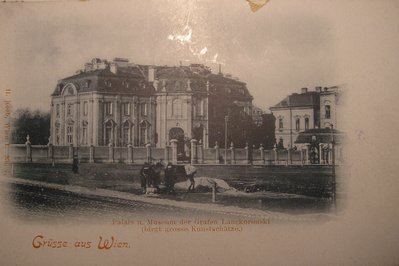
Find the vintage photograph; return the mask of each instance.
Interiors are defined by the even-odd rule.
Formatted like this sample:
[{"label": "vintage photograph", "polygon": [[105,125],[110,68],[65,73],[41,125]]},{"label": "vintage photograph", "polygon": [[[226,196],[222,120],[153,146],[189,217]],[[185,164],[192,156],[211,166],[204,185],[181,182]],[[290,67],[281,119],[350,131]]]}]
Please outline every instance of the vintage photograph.
[{"label": "vintage photograph", "polygon": [[[352,80],[359,78],[354,66],[348,66],[347,48],[351,46],[347,37],[348,14],[342,10],[371,13],[371,5],[359,10],[360,0],[350,3],[323,1],[224,0],[218,1],[156,0],[150,1],[101,1],[5,2],[0,5],[1,20],[7,27],[1,45],[8,50],[1,53],[5,66],[2,92],[3,156],[0,196],[7,221],[17,227],[43,228],[27,235],[26,239],[16,241],[35,254],[36,250],[70,250],[79,248],[127,252],[144,244],[135,240],[142,237],[146,241],[178,237],[176,244],[201,234],[231,239],[247,234],[267,231],[318,230],[343,221],[353,209],[350,202],[360,194],[352,192],[352,180],[358,180],[357,164],[364,153],[354,153],[350,146],[363,146],[370,131],[357,125],[356,98],[360,86]],[[159,265],[157,258],[139,258],[146,265]],[[382,1],[378,8],[386,9],[389,3],[399,10],[395,2]],[[103,228],[93,236],[82,228]],[[321,265],[319,260],[304,260],[304,265]],[[251,256],[253,264],[259,265],[261,257]],[[223,266],[232,258],[217,259]],[[88,241],[79,238],[88,235],[95,240]],[[282,265],[281,257],[273,262]],[[164,265],[180,265],[184,261]],[[202,243],[210,243],[200,236]]]}]

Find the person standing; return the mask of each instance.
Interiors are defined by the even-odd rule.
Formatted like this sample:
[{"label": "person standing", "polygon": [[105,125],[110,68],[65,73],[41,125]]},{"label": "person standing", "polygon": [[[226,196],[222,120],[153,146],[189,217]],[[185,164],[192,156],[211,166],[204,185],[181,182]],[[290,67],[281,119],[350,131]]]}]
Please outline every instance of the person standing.
[{"label": "person standing", "polygon": [[151,168],[148,162],[145,162],[140,172],[140,177],[142,193],[144,194],[146,193],[147,183],[149,180],[150,176]]},{"label": "person standing", "polygon": [[194,192],[195,187],[195,183],[194,176],[197,171],[197,170],[193,165],[187,164],[189,165],[185,165],[186,176],[187,178],[190,182],[190,184],[188,188],[188,192]]},{"label": "person standing", "polygon": [[171,162],[169,162],[166,167],[164,171],[165,173],[165,178],[166,192],[167,194],[174,193],[175,193],[174,189],[175,179],[175,170]]}]

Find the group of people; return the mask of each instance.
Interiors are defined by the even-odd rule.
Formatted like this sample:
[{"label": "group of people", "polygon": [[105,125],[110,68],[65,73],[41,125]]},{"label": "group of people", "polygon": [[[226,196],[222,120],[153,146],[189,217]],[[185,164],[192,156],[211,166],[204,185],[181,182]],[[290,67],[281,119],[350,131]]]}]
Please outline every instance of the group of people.
[{"label": "group of people", "polygon": [[165,188],[165,192],[168,194],[174,194],[175,192],[174,188],[178,175],[179,174],[183,174],[190,182],[188,192],[193,192],[195,187],[194,176],[197,170],[194,166],[190,165],[184,165],[184,173],[178,173],[177,168],[170,162],[165,166],[160,162],[153,164],[146,162],[141,169],[140,174],[141,188],[143,194],[161,193],[160,185],[163,184]]}]

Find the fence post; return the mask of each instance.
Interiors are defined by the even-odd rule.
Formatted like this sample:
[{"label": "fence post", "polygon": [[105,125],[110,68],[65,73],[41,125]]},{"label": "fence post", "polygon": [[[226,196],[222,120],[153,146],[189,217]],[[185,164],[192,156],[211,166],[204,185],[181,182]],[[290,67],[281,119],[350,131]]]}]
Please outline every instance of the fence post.
[{"label": "fence post", "polygon": [[165,143],[164,154],[164,161],[167,165],[169,162],[169,149],[168,142]]},{"label": "fence post", "polygon": [[263,144],[261,143],[259,148],[260,152],[260,155],[262,164],[265,164],[265,160],[264,149]]},{"label": "fence post", "polygon": [[307,165],[309,165],[309,156],[310,144],[306,144],[305,157],[306,166]]},{"label": "fence post", "polygon": [[89,148],[89,163],[94,163],[94,145],[91,144]]},{"label": "fence post", "polygon": [[231,164],[236,164],[235,155],[235,148],[233,143],[232,141],[230,146],[231,154]]},{"label": "fence post", "polygon": [[32,153],[31,146],[30,137],[31,136],[27,135],[25,144],[26,146],[26,162],[32,162]]},{"label": "fence post", "polygon": [[151,156],[151,145],[152,144],[148,143],[144,146],[146,147],[146,152],[147,162],[151,162],[152,157]]},{"label": "fence post", "polygon": [[197,140],[193,139],[191,139],[191,164],[196,164],[197,162]]},{"label": "fence post", "polygon": [[172,149],[172,164],[177,164],[177,142],[179,142],[175,139],[171,139],[173,140],[170,140]]},{"label": "fence post", "polygon": [[247,141],[245,148],[246,152],[246,164],[250,164],[251,163],[250,160],[250,154],[249,145]]},{"label": "fence post", "polygon": [[108,146],[109,147],[108,160],[109,162],[114,163],[114,146],[112,142],[113,141],[111,141]]},{"label": "fence post", "polygon": [[73,162],[73,152],[74,154],[73,144],[71,144],[69,145],[68,154],[68,158],[70,162]]},{"label": "fence post", "polygon": [[53,156],[53,146],[50,142],[48,145],[48,160],[52,162],[53,162],[54,157]]},{"label": "fence post", "polygon": [[278,152],[277,148],[273,148],[274,154],[274,159],[276,166],[278,163]]},{"label": "fence post", "polygon": [[131,143],[129,143],[127,147],[128,149],[128,157],[127,162],[128,164],[132,164],[133,162],[133,147]]},{"label": "fence post", "polygon": [[198,159],[197,160],[199,164],[203,164],[204,163],[204,159],[203,150],[202,140],[199,140],[197,147],[197,155]]},{"label": "fence post", "polygon": [[220,152],[217,140],[215,143],[215,163],[218,164],[220,163],[219,156],[220,158]]}]

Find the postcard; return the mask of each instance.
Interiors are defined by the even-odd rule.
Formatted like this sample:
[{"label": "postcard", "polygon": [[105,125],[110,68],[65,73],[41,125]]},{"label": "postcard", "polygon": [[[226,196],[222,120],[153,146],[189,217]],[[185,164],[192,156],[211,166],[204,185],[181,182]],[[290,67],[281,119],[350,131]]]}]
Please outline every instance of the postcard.
[{"label": "postcard", "polygon": [[396,174],[398,93],[398,17],[399,4],[394,1],[371,1],[183,0],[135,1],[50,1],[2,2],[0,6],[1,38],[1,176],[0,180],[1,218],[0,265],[398,265],[398,183]]}]

